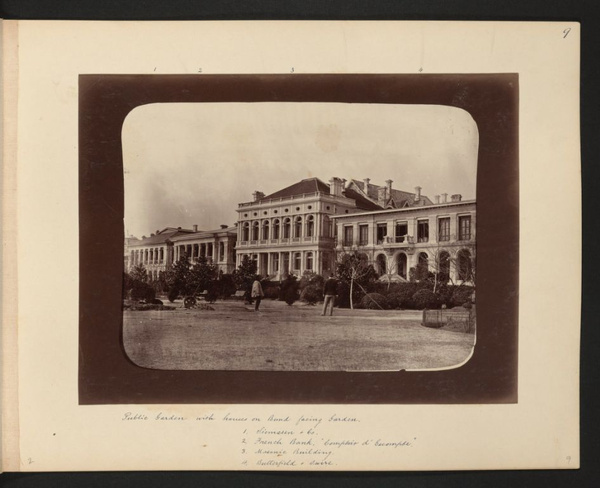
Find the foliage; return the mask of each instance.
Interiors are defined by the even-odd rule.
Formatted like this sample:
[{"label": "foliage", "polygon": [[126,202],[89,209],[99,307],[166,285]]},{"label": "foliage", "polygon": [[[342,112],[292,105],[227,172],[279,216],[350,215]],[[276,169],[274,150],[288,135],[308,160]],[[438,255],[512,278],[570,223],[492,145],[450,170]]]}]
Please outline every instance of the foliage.
[{"label": "foliage", "polygon": [[216,295],[218,291],[214,290],[218,276],[218,267],[208,261],[207,257],[199,257],[197,261],[188,272],[184,288],[184,293],[187,295],[194,295],[202,292],[205,290],[214,295]]},{"label": "foliage", "polygon": [[176,286],[172,286],[169,288],[168,295],[168,299],[170,302],[174,302],[179,296],[179,290]]},{"label": "foliage", "polygon": [[413,300],[415,308],[420,310],[425,309],[433,309],[438,308],[438,297],[432,290],[426,289],[419,289],[413,296]]},{"label": "foliage", "polygon": [[307,286],[312,285],[323,290],[325,279],[324,277],[315,273],[308,270],[303,273],[299,283],[300,290],[304,290]]},{"label": "foliage", "polygon": [[155,291],[153,287],[149,284],[138,280],[134,280],[132,284],[131,292],[130,293],[131,299],[137,301],[142,300],[149,301],[154,300],[155,296]]},{"label": "foliage", "polygon": [[251,286],[253,282],[256,278],[257,270],[257,265],[256,261],[252,260],[247,256],[244,256],[241,263],[238,267],[233,274],[233,278],[235,283],[238,287],[246,289],[249,285]]},{"label": "foliage", "polygon": [[386,297],[378,293],[368,293],[360,300],[359,308],[369,309],[384,310],[390,307],[389,306],[388,301]]},{"label": "foliage", "polygon": [[219,277],[217,283],[217,293],[218,297],[224,299],[228,298],[236,292],[237,288],[232,274],[227,274],[219,273]]},{"label": "foliage", "polygon": [[131,269],[130,274],[132,280],[137,281],[135,280],[145,283],[148,281],[148,276],[147,271],[145,267],[142,263],[136,265]]},{"label": "foliage", "polygon": [[395,309],[410,309],[414,308],[413,295],[417,292],[417,287],[416,283],[401,283],[387,295],[389,307]]},{"label": "foliage", "polygon": [[305,286],[301,293],[301,300],[305,302],[310,305],[314,305],[323,299],[323,288],[315,284],[312,284]]},{"label": "foliage", "polygon": [[185,294],[186,286],[190,269],[190,266],[186,256],[182,255],[179,260],[175,262],[173,266],[165,275],[165,279],[169,289],[168,297],[171,302],[181,294]]},{"label": "foliage", "polygon": [[470,286],[461,285],[452,287],[452,291],[450,303],[452,307],[461,306],[468,302],[470,303],[474,288]]},{"label": "foliage", "polygon": [[280,296],[280,287],[277,285],[268,285],[263,288],[263,290],[265,295],[264,299],[265,298],[278,300]]},{"label": "foliage", "polygon": [[285,301],[288,305],[292,305],[299,297],[299,284],[296,277],[293,275],[289,275],[281,284],[281,290],[279,299]]},{"label": "foliage", "polygon": [[[369,264],[367,255],[356,252],[343,254],[337,263],[336,268],[337,275],[341,283],[348,285],[339,287],[338,292],[340,295],[345,294],[338,301],[341,307],[346,303],[346,297],[352,309],[355,299],[363,295],[367,287],[376,280],[377,274],[372,265]],[[355,290],[357,286],[361,291]]]}]

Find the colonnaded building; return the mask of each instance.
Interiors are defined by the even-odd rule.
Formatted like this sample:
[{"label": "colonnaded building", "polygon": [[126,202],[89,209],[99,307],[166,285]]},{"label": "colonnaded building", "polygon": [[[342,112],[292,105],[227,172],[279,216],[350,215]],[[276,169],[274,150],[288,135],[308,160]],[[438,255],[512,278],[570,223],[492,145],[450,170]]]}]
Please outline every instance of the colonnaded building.
[{"label": "colonnaded building", "polygon": [[125,269],[129,270],[139,264],[143,264],[151,279],[158,279],[160,272],[164,272],[184,255],[193,263],[197,261],[199,257],[204,257],[217,266],[224,273],[233,273],[235,266],[235,253],[236,231],[235,226],[221,225],[221,229],[202,231],[195,224],[193,229],[188,229],[169,227],[157,231],[148,237],[144,236],[140,239],[128,237],[125,242]]},{"label": "colonnaded building", "polygon": [[141,239],[126,239],[125,268],[143,263],[154,278],[183,255],[194,261],[204,255],[224,272],[230,273],[247,257],[256,261],[259,275],[278,281],[290,274],[301,276],[306,270],[327,276],[335,269],[335,260],[345,253],[357,252],[374,265],[380,276],[399,281],[409,279],[411,268],[426,267],[433,271],[446,272],[455,281],[469,281],[475,252],[475,229],[476,207],[475,200],[463,200],[461,195],[436,195],[433,200],[422,194],[419,186],[413,193],[395,189],[391,179],[380,186],[371,183],[369,179],[348,181],[334,176],[328,184],[317,178],[305,179],[268,195],[256,190],[251,201],[238,204],[238,221],[232,228],[224,225],[217,231],[203,231],[169,227]]}]

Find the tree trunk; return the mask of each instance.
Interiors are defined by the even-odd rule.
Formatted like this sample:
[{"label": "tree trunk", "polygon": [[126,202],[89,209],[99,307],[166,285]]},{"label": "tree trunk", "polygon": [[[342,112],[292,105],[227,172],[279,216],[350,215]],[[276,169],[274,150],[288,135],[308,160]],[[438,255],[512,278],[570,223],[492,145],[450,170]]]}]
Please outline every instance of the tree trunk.
[{"label": "tree trunk", "polygon": [[350,291],[350,304],[352,311],[353,309],[353,288],[354,278],[351,278]]}]

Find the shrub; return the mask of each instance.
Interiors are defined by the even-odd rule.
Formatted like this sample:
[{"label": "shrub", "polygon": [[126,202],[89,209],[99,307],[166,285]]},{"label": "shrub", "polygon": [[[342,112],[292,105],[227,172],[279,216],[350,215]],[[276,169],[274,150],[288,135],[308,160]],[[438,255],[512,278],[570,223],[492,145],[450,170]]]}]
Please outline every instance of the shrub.
[{"label": "shrub", "polygon": [[148,284],[138,280],[134,280],[133,285],[131,291],[131,299],[137,301],[141,300],[152,301],[155,297],[155,291],[153,287]]},{"label": "shrub", "polygon": [[471,302],[471,298],[473,293],[473,287],[467,286],[457,286],[452,288],[451,298],[450,302],[452,307],[461,306],[467,302]]},{"label": "shrub", "polygon": [[413,295],[417,292],[417,287],[416,283],[402,283],[395,287],[394,291],[387,295],[388,303],[390,308],[399,309],[410,309],[414,308]]},{"label": "shrub", "polygon": [[263,291],[264,291],[264,298],[267,299],[275,299],[275,300],[279,299],[280,295],[280,290],[279,286],[270,285],[272,286],[265,287]]},{"label": "shrub", "polygon": [[217,282],[218,286],[219,296],[224,299],[225,299],[236,293],[236,286],[235,281],[233,275],[229,274],[222,274]]},{"label": "shrub", "polygon": [[296,277],[291,275],[282,282],[281,287],[280,300],[284,301],[289,305],[291,305],[298,299],[299,295],[298,288],[299,290],[299,284]]},{"label": "shrub", "polygon": [[175,286],[171,286],[168,292],[168,299],[170,302],[174,302],[178,297],[179,296],[179,292],[178,287],[174,285]]},{"label": "shrub", "polygon": [[423,309],[434,309],[438,307],[438,298],[436,294],[432,291],[428,289],[421,289],[416,292],[413,296],[413,301],[416,308],[420,310]]},{"label": "shrub", "polygon": [[214,283],[209,287],[205,296],[205,300],[210,303],[214,303],[219,297],[219,288],[216,283]]},{"label": "shrub", "polygon": [[301,300],[309,304],[310,305],[314,305],[323,298],[322,292],[323,294],[322,288],[315,284],[312,284],[305,287],[301,294]]},{"label": "shrub", "polygon": [[359,308],[370,309],[374,309],[379,310],[388,308],[388,301],[385,296],[378,293],[367,293],[361,300],[359,304]]}]

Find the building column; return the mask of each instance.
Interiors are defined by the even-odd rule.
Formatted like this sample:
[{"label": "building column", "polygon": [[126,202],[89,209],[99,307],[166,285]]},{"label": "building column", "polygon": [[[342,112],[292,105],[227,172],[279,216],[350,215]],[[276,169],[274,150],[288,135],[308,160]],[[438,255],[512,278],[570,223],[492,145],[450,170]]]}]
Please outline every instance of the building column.
[{"label": "building column", "polygon": [[352,224],[353,232],[353,240],[352,245],[354,246],[358,246],[359,242],[359,226],[358,222],[356,222]]}]

